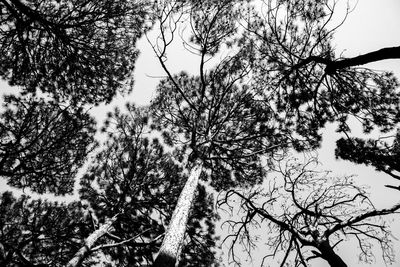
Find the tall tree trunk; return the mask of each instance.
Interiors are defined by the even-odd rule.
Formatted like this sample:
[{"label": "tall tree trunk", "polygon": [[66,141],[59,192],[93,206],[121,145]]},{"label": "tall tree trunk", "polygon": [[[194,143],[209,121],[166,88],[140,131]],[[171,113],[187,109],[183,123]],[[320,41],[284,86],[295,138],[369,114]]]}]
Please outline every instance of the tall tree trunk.
[{"label": "tall tree trunk", "polygon": [[74,256],[67,264],[66,266],[69,267],[76,267],[80,266],[86,257],[90,254],[91,250],[96,242],[103,236],[108,232],[113,230],[113,225],[117,219],[117,215],[112,218],[108,220],[96,230],[88,237],[86,238],[84,246],[79,249],[79,250]]},{"label": "tall tree trunk", "polygon": [[176,265],[182,249],[186,229],[190,211],[191,210],[203,165],[201,161],[196,161],[191,169],[189,177],[180,195],[174,211],[167,231],[164,238],[157,257],[152,267],[173,267]]},{"label": "tall tree trunk", "polygon": [[342,260],[340,256],[335,253],[332,247],[329,243],[330,242],[326,240],[319,244],[318,249],[321,253],[321,257],[327,261],[331,267],[347,267],[347,264]]}]

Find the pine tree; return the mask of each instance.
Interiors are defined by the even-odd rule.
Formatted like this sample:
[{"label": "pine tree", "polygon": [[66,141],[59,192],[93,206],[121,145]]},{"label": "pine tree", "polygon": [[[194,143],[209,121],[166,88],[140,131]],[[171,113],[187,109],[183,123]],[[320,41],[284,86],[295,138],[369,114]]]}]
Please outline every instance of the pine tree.
[{"label": "pine tree", "polygon": [[[187,178],[180,163],[175,161],[170,153],[166,151],[163,144],[155,137],[156,133],[152,128],[150,124],[152,120],[145,108],[138,108],[131,104],[127,104],[127,112],[122,112],[118,109],[110,113],[103,129],[108,137],[103,149],[96,155],[95,159],[90,165],[86,175],[82,178],[81,199],[89,201],[98,225],[97,230],[90,235],[75,261],[71,261],[69,266],[78,266],[93,251],[99,250],[108,255],[120,266],[127,266],[149,264],[153,263],[153,256],[158,249],[180,192]],[[208,265],[214,262],[214,258],[212,249],[215,244],[214,235],[214,226],[215,214],[213,210],[213,200],[203,187],[199,187],[199,193],[195,198],[195,205],[189,225],[189,230],[186,236],[188,243],[184,245],[189,259],[184,266]]]},{"label": "pine tree", "polygon": [[151,1],[109,1],[105,0],[93,1],[66,0],[58,1],[35,1],[5,0],[0,2],[0,23],[2,30],[0,34],[0,76],[12,85],[22,86],[24,91],[31,92],[38,90],[50,93],[55,99],[71,99],[78,102],[98,103],[103,101],[110,102],[117,90],[128,91],[132,89],[132,74],[137,56],[136,42],[151,25],[149,13],[151,9]]},{"label": "pine tree", "polygon": [[95,124],[93,118],[82,108],[28,96],[24,97],[6,96],[4,100],[4,110],[0,115],[0,175],[6,178],[9,185],[22,189],[28,188],[37,193],[52,193],[60,195],[72,193],[76,174],[78,170],[83,164],[88,154],[95,146],[94,138]]},{"label": "pine tree", "polygon": [[89,233],[91,224],[90,218],[85,215],[85,209],[80,202],[73,202],[69,204],[56,203],[45,200],[32,200],[29,196],[23,195],[17,199],[13,197],[11,192],[5,192],[1,195],[0,204],[0,266],[48,266],[65,266],[66,261],[73,256],[74,252],[79,246],[79,239]]}]

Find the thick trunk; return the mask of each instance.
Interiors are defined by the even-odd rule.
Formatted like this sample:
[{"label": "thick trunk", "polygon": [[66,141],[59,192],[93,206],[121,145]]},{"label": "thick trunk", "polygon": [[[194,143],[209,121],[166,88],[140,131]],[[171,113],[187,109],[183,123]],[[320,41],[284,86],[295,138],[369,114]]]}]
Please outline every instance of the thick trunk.
[{"label": "thick trunk", "polygon": [[173,267],[176,265],[181,252],[190,211],[193,203],[200,176],[202,169],[202,163],[197,160],[190,172],[189,177],[180,195],[174,211],[167,231],[164,238],[157,257],[152,267]]},{"label": "thick trunk", "polygon": [[79,250],[74,256],[67,264],[66,266],[69,267],[76,267],[80,266],[86,257],[90,254],[91,250],[96,242],[97,241],[103,236],[113,229],[113,223],[117,220],[117,216],[114,216],[114,217],[108,220],[95,231],[88,237],[86,238],[84,246],[79,249]]},{"label": "thick trunk", "polygon": [[329,243],[328,241],[323,241],[318,247],[318,248],[321,253],[321,257],[327,261],[331,267],[347,267],[347,265],[334,251],[332,247]]}]

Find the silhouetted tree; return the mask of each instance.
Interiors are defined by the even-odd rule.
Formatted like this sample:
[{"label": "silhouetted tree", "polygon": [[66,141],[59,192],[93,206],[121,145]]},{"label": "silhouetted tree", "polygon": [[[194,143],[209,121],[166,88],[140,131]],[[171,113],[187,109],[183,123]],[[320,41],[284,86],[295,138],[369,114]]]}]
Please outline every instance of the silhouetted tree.
[{"label": "silhouetted tree", "polygon": [[[170,153],[164,151],[164,145],[158,141],[152,128],[146,110],[132,105],[127,105],[128,112],[122,113],[118,110],[110,114],[103,131],[107,132],[107,139],[102,150],[98,152],[81,181],[80,201],[65,205],[42,200],[31,200],[25,195],[18,199],[13,198],[11,193],[4,193],[0,203],[0,226],[2,230],[0,238],[0,256],[1,264],[7,266],[67,266],[95,266],[104,256],[119,266],[140,266],[153,263],[153,254],[157,252],[173,209],[186,178],[180,163],[175,161]],[[199,186],[184,246],[186,253],[181,266],[208,266],[215,263],[213,248],[215,244],[214,222],[216,215],[213,210],[213,200],[204,187]],[[34,115],[34,109],[29,113]]]},{"label": "silhouetted tree", "polygon": [[79,202],[73,202],[67,205],[41,200],[32,200],[28,196],[24,195],[17,199],[13,197],[11,192],[5,192],[1,195],[0,204],[0,266],[24,266],[28,267],[37,266],[47,267],[60,266],[65,266],[66,261],[73,255],[75,250],[80,246],[80,239],[88,234],[91,228],[91,224],[90,217],[85,216],[85,207]]},{"label": "silhouetted tree", "polygon": [[250,48],[248,54],[253,63],[253,84],[262,90],[265,98],[277,112],[286,114],[287,123],[293,124],[293,129],[303,136],[311,136],[316,146],[320,143],[321,129],[327,122],[339,122],[338,131],[347,132],[351,129],[346,123],[349,116],[354,117],[362,123],[364,131],[369,132],[376,127],[384,131],[392,130],[400,118],[399,113],[400,109],[399,104],[400,94],[397,89],[398,82],[391,72],[380,72],[357,66],[380,60],[400,57],[400,47],[392,48],[387,48],[353,58],[344,58],[337,56],[331,44],[335,31],[342,24],[334,25],[332,19],[336,12],[337,2],[329,0],[319,1],[284,1],[266,0],[260,10],[259,6],[250,10],[246,19],[246,33],[242,38]]},{"label": "silhouetted tree", "polygon": [[[158,20],[160,33],[153,48],[167,76],[159,84],[156,98],[152,101],[152,115],[155,119],[154,129],[161,132],[165,143],[174,147],[167,153],[161,143],[152,137],[137,137],[138,126],[147,124],[147,115],[133,118],[135,127],[128,126],[129,116],[115,112],[116,129],[83,178],[81,196],[89,201],[94,228],[79,240],[78,261],[89,260],[89,253],[100,251],[122,265],[151,263],[166,222],[170,223],[154,266],[174,266],[181,256],[181,264],[213,262],[205,247],[183,248],[185,236],[194,243],[200,228],[214,235],[212,221],[200,222],[205,214],[210,214],[210,201],[198,183],[201,178],[217,190],[225,190],[236,186],[247,187],[261,182],[266,175],[262,157],[291,146],[298,150],[319,147],[321,140],[321,130],[327,122],[339,122],[339,131],[348,134],[347,118],[352,116],[361,121],[367,134],[375,127],[384,132],[392,131],[400,120],[398,82],[391,73],[381,73],[356,66],[379,60],[398,57],[399,48],[387,48],[353,58],[342,58],[336,55],[331,43],[336,28],[328,28],[335,10],[335,1],[311,1],[265,0],[263,5],[249,3],[246,10],[240,6],[244,1],[169,1],[158,1],[154,18]],[[39,89],[50,94],[56,99],[71,99],[74,104],[79,101],[94,103],[110,100],[126,81],[131,86],[131,75],[137,54],[135,42],[147,28],[149,3],[129,1],[34,1],[0,0],[0,50],[4,56],[0,63],[0,75],[14,85],[21,85],[26,93]],[[28,186],[37,192],[70,193],[72,189],[73,178],[93,144],[92,120],[79,109],[34,99],[10,98],[17,108],[7,110],[1,117],[0,170],[11,185],[22,188]],[[199,56],[198,74],[192,75],[183,72],[173,75],[167,66],[167,49],[177,35],[181,37],[186,48]],[[394,167],[380,160],[379,166],[393,174]],[[355,151],[363,149],[363,143],[354,141]],[[195,226],[186,230],[189,221]],[[187,258],[180,253],[188,250]],[[172,217],[167,213],[174,208]],[[134,112],[142,112],[128,106]],[[146,225],[154,227],[147,231]],[[316,244],[320,254],[324,253]]]},{"label": "silhouetted tree", "polygon": [[[180,2],[173,2],[162,7],[159,19],[161,34],[153,47],[163,68],[167,74],[167,78],[161,81],[157,89],[157,95],[151,104],[155,119],[160,126],[159,130],[167,129],[163,134],[166,143],[178,145],[177,157],[183,162],[190,174],[174,212],[170,224],[154,266],[174,266],[179,257],[189,215],[200,176],[217,190],[225,189],[238,185],[245,186],[261,182],[264,173],[259,155],[272,152],[279,148],[284,149],[288,144],[285,129],[280,129],[273,114],[268,113],[268,107],[265,102],[255,99],[256,92],[243,81],[249,70],[249,63],[243,59],[244,54],[240,52],[220,60],[212,67],[206,67],[206,63],[218,52],[221,47],[230,42],[236,31],[235,19],[240,13],[232,1],[204,1],[182,6]],[[189,40],[182,39],[193,53],[198,53],[200,59],[198,75],[190,75],[184,72],[175,75],[171,74],[166,64],[168,46],[172,42],[180,20],[190,23]],[[181,33],[182,37],[188,33]]]},{"label": "silhouetted tree", "polygon": [[94,103],[105,101],[110,102],[117,89],[130,90],[131,86],[133,69],[138,53],[135,47],[137,39],[149,28],[150,24],[149,12],[151,7],[150,1],[110,1],[106,0],[92,1],[67,0],[57,1],[41,1],[1,0],[0,5],[0,52],[2,56],[0,60],[0,76],[9,81],[10,85],[19,85],[29,92],[34,92],[38,89],[44,92],[48,92],[58,99],[72,98],[76,101]]},{"label": "silhouetted tree", "polygon": [[[71,261],[68,266],[78,266],[94,251],[100,250],[107,255],[120,266],[140,266],[153,263],[153,254],[157,252],[166,228],[180,192],[187,178],[180,163],[175,162],[171,154],[164,150],[164,146],[156,137],[150,126],[151,119],[144,108],[137,108],[131,104],[127,104],[127,112],[121,112],[117,108],[114,113],[110,113],[103,130],[107,133],[108,138],[103,148],[96,156],[82,180],[81,198],[89,201],[98,228],[87,239],[81,249]],[[215,244],[214,235],[214,221],[216,216],[213,210],[213,201],[211,196],[206,192],[204,187],[199,187],[199,192],[195,199],[195,203],[186,237],[185,250],[187,254],[182,257],[183,266],[210,266],[214,261],[213,248]]]},{"label": "silhouetted tree", "polygon": [[9,185],[22,189],[28,187],[34,192],[43,193],[49,192],[57,194],[62,194],[72,193],[76,173],[85,161],[88,154],[94,147],[95,122],[82,108],[74,108],[54,102],[32,97],[5,96],[4,101],[4,110],[0,115],[0,175],[6,178]]},{"label": "silhouetted tree", "polygon": [[[346,139],[342,138],[337,141],[337,147],[335,151],[336,157],[351,161],[358,164],[372,165],[379,171],[383,171],[395,179],[400,180],[400,133],[398,129],[397,135],[375,140],[370,138],[366,140],[359,138],[348,138]],[[388,187],[400,190],[400,186],[386,185]],[[388,139],[393,141],[384,141]]]},{"label": "silhouetted tree", "polygon": [[308,266],[307,261],[316,258],[321,258],[327,261],[330,266],[348,266],[335,250],[339,243],[350,238],[356,240],[360,251],[359,258],[362,262],[370,263],[374,260],[372,244],[377,243],[382,250],[382,257],[386,263],[394,263],[394,254],[391,242],[391,234],[385,222],[379,219],[380,216],[394,213],[400,209],[400,203],[386,209],[377,209],[371,202],[364,188],[356,185],[351,177],[331,177],[328,172],[322,173],[310,169],[311,161],[305,163],[289,160],[280,164],[276,170],[283,180],[277,179],[265,184],[265,188],[260,187],[246,192],[242,190],[230,190],[219,200],[219,204],[245,215],[239,220],[232,219],[225,222],[229,225],[231,233],[225,240],[232,239],[230,254],[233,261],[237,261],[235,253],[235,246],[240,242],[250,254],[252,249],[257,244],[256,237],[257,233],[252,234],[253,227],[262,229],[262,234],[266,239],[266,245],[273,251],[264,257],[263,262],[268,258],[272,257],[278,260],[280,266],[285,266],[291,262],[293,266]]}]

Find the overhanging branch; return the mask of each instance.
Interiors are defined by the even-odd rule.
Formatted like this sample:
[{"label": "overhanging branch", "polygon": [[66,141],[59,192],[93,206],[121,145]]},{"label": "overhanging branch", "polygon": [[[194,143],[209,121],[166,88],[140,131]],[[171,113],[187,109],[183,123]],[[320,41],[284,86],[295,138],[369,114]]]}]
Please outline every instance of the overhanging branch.
[{"label": "overhanging branch", "polygon": [[326,231],[325,234],[326,237],[330,236],[331,234],[346,227],[350,226],[363,220],[369,218],[379,216],[387,215],[393,213],[398,210],[400,209],[400,202],[392,207],[387,209],[375,210],[365,213],[364,213],[353,218],[342,222],[337,224],[331,228]]},{"label": "overhanging branch", "polygon": [[395,47],[388,47],[354,57],[337,60],[333,60],[319,56],[311,56],[301,61],[292,67],[290,72],[300,68],[311,63],[318,63],[322,64],[326,66],[325,71],[328,74],[333,74],[337,70],[357,66],[388,59],[400,59],[400,46]]}]

